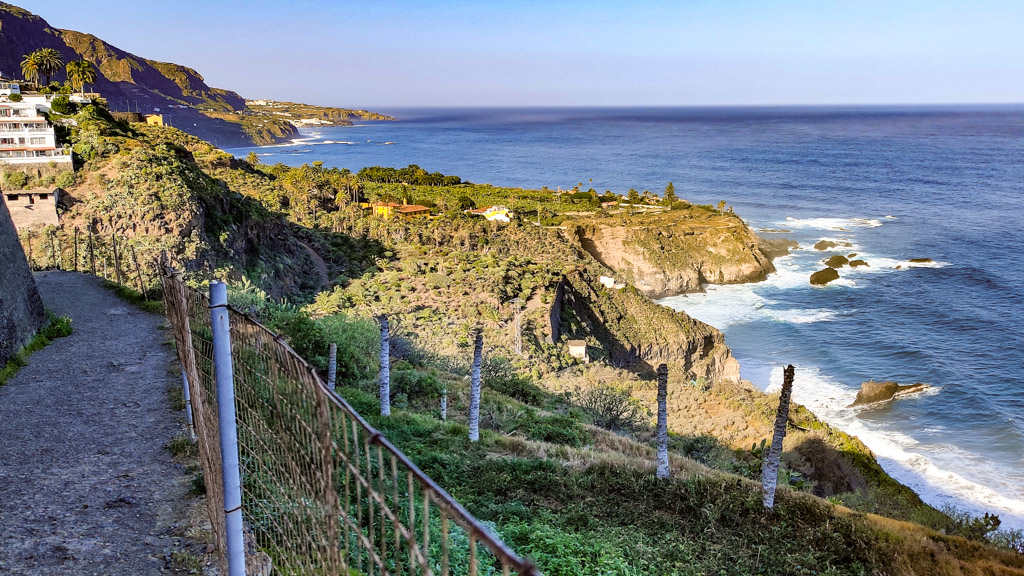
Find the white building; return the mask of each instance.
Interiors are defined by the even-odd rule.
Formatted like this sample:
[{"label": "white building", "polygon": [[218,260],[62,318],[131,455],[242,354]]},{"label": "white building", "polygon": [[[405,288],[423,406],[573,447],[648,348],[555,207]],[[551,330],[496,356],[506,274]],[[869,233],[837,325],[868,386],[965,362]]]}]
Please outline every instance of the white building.
[{"label": "white building", "polygon": [[40,113],[40,109],[49,110],[49,101],[45,95],[22,94],[22,100],[18,102],[10,101],[10,94],[20,94],[20,90],[15,83],[0,82],[0,164],[67,163],[70,167],[71,159],[70,151],[57,146],[53,128]]},{"label": "white building", "polygon": [[506,223],[510,223],[514,216],[513,212],[504,206],[499,205],[467,210],[466,213],[470,215],[481,216],[490,221]]}]

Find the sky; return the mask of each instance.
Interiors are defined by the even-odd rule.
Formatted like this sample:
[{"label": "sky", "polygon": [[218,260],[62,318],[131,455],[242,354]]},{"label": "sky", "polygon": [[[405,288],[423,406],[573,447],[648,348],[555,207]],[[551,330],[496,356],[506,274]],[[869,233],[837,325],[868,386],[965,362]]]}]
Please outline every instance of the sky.
[{"label": "sky", "polygon": [[1024,103],[1024,0],[864,0],[678,0],[673,2],[581,1],[449,1],[177,0],[173,2],[14,0],[16,4],[44,17],[52,26],[92,33],[124,50],[148,58],[184,64],[198,70],[212,86],[234,90],[248,97],[378,109],[425,106],[610,106],[1003,103]]}]

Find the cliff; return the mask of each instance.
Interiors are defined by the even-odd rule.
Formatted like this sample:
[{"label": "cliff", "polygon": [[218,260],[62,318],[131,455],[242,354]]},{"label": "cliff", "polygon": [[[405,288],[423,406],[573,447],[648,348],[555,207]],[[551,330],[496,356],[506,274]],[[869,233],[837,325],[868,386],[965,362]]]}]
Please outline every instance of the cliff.
[{"label": "cliff", "polygon": [[563,306],[571,308],[575,316],[583,321],[586,329],[577,335],[590,334],[603,345],[612,366],[634,366],[638,364],[651,371],[660,363],[668,363],[691,379],[701,379],[711,382],[727,381],[736,382],[740,380],[740,366],[725,343],[724,337],[720,331],[683,313],[656,304],[631,286],[621,290],[607,289],[600,284],[598,275],[606,272],[593,265],[589,271],[568,275]]},{"label": "cliff", "polygon": [[[64,61],[87,60],[93,64],[97,72],[97,81],[86,88],[106,98],[111,111],[136,111],[147,113],[159,111],[165,122],[222,147],[230,147],[281,142],[297,137],[298,131],[293,124],[277,117],[263,117],[256,119],[254,112],[246,107],[245,99],[235,92],[209,86],[199,72],[187,66],[147,59],[118,48],[91,34],[54,28],[42,18],[17,6],[0,2],[0,70],[5,77],[20,76],[20,64],[25,54],[41,48],[53,48],[62,54]],[[63,82],[66,76],[61,70],[51,80]],[[347,111],[360,118],[358,111]]]},{"label": "cliff", "polygon": [[42,302],[30,271],[14,225],[4,201],[0,198],[0,368],[29,341],[43,323],[45,316]]},{"label": "cliff", "polygon": [[666,211],[660,214],[622,215],[576,222],[574,233],[581,246],[596,259],[613,270],[650,297],[655,298],[702,290],[702,284],[731,284],[763,281],[775,269],[771,261],[772,248],[762,240],[737,216],[696,206],[687,209]]}]

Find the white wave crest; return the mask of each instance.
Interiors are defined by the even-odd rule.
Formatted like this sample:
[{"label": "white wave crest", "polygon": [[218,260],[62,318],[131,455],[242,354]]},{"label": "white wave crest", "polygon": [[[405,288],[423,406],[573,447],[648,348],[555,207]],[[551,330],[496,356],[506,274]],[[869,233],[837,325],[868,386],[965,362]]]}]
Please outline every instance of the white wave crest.
[{"label": "white wave crest", "polygon": [[[910,436],[875,423],[868,424],[856,416],[862,409],[848,409],[856,394],[854,390],[821,373],[818,368],[811,366],[797,366],[792,399],[808,408],[818,417],[863,441],[872,451],[887,473],[916,491],[925,501],[934,506],[953,505],[979,515],[986,512],[999,514],[1005,528],[1024,528],[1024,472],[1008,470],[978,455],[958,447],[946,444],[922,444]],[[765,392],[774,392],[781,389],[783,366],[773,366]],[[942,388],[935,387],[921,396],[938,394]],[[900,401],[914,401],[909,397]]]},{"label": "white wave crest", "polygon": [[802,218],[787,217],[784,224],[789,227],[794,228],[808,228],[839,231],[860,227],[867,227],[871,228],[883,226],[883,224],[879,219],[859,218],[840,218],[832,217],[810,218]]}]

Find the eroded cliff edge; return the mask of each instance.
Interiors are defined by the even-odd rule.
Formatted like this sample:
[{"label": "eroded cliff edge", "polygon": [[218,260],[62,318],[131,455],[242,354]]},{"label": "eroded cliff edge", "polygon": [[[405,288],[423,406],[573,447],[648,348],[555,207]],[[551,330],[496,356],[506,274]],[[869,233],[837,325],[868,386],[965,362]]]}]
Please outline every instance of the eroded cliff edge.
[{"label": "eroded cliff edge", "polygon": [[666,211],[659,214],[621,214],[576,222],[571,232],[585,251],[652,299],[684,293],[701,291],[704,284],[734,284],[764,281],[775,269],[771,258],[785,253],[785,247],[759,238],[737,215],[696,206],[685,209]]}]

